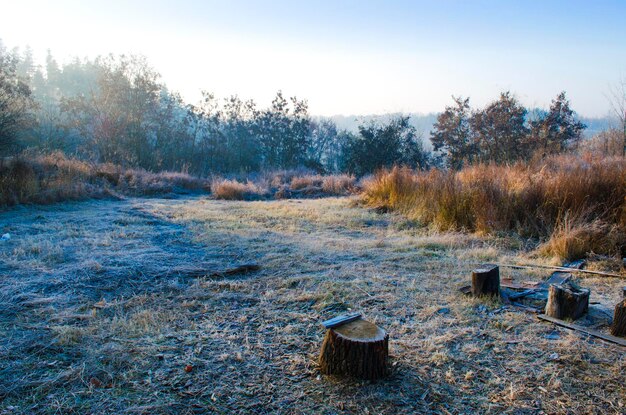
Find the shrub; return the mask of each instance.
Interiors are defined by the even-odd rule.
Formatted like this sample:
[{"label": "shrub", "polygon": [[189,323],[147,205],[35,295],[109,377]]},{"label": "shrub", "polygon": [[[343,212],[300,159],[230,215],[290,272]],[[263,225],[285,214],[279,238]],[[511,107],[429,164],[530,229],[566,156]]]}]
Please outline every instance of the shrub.
[{"label": "shrub", "polygon": [[266,192],[256,185],[249,181],[245,183],[242,183],[235,180],[223,179],[217,179],[212,182],[211,187],[213,194],[216,199],[231,200],[247,200],[258,199],[264,196]]}]

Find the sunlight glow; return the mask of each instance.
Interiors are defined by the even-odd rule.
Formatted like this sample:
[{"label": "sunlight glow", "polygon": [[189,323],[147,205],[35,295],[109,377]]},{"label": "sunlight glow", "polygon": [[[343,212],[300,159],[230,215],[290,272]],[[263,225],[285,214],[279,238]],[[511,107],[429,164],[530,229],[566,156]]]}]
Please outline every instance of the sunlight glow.
[{"label": "sunlight glow", "polygon": [[31,46],[40,62],[49,48],[59,60],[112,53],[133,53],[145,55],[171,89],[181,92],[188,101],[196,102],[203,88],[224,97],[235,93],[265,105],[278,90],[309,100],[312,113],[321,115],[399,112],[437,112],[451,102],[451,95],[470,96],[474,104],[481,105],[497,97],[500,91],[510,89],[527,105],[546,106],[559,91],[566,90],[575,108],[583,115],[600,116],[607,114],[606,90],[626,69],[626,30],[618,16],[625,16],[626,6],[617,2],[599,2],[589,6],[603,13],[602,17],[589,11],[582,1],[560,9],[553,1],[548,7],[539,2],[511,2],[493,3],[444,1],[437,5],[418,2],[316,2],[306,5],[283,2],[219,2],[183,1],[176,5],[168,2],[62,1],[4,1],[2,7],[6,16],[0,29],[0,38],[8,48]]}]

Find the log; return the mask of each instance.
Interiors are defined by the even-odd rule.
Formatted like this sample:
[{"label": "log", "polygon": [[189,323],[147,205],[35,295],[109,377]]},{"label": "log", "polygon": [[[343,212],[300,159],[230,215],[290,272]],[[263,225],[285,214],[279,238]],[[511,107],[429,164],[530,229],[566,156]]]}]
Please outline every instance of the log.
[{"label": "log", "polygon": [[475,296],[500,296],[500,284],[499,267],[496,265],[490,264],[486,264],[472,271],[472,294]]},{"label": "log", "polygon": [[619,337],[626,337],[626,298],[619,303],[615,307],[613,322],[611,326],[611,335]]},{"label": "log", "polygon": [[388,335],[385,331],[369,321],[358,319],[327,330],[322,346],[319,361],[321,372],[327,375],[340,375],[372,380],[384,377],[387,373],[388,345]]},{"label": "log", "polygon": [[563,320],[575,320],[579,318],[587,312],[589,303],[590,290],[578,287],[569,282],[564,284],[551,284],[548,290],[548,299],[545,310],[545,314],[550,317]]}]

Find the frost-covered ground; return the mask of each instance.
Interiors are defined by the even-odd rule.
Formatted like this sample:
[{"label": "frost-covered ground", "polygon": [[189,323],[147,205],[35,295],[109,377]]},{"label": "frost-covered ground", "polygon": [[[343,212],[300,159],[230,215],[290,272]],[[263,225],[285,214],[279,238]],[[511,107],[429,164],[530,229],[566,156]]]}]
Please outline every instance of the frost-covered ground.
[{"label": "frost-covered ground", "polygon": [[[389,413],[622,413],[626,412],[625,350],[539,321],[534,316],[495,302],[485,304],[462,296],[457,289],[468,282],[472,263],[527,259],[526,241],[510,237],[495,238],[431,233],[400,217],[363,210],[347,198],[258,202],[226,202],[196,199],[138,199],[68,203],[42,207],[24,207],[0,214],[0,231],[13,237],[0,245],[0,413],[173,413]],[[392,373],[387,379],[374,383],[322,377],[315,363],[324,332],[319,322],[347,310],[357,310],[389,331]],[[618,302],[620,280],[593,277],[579,281],[592,289],[592,300],[608,305]],[[230,277],[188,277],[202,268],[209,274],[253,261],[263,267],[258,272]],[[525,273],[503,269],[501,274],[527,281],[546,277],[546,272]]]}]

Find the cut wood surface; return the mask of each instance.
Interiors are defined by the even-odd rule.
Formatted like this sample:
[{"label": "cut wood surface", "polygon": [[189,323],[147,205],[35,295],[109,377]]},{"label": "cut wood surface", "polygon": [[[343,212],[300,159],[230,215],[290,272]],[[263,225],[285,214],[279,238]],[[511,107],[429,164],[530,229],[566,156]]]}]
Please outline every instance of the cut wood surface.
[{"label": "cut wood surface", "polygon": [[615,336],[626,337],[626,299],[625,299],[619,303],[615,306],[613,322],[611,328],[611,334]]},{"label": "cut wood surface", "polygon": [[473,270],[472,275],[472,294],[475,296],[500,296],[500,282],[499,269],[497,265],[489,264],[485,264]]},{"label": "cut wood surface", "polygon": [[569,282],[564,284],[551,284],[548,291],[548,300],[546,305],[545,314],[551,317],[559,319],[566,319],[575,320],[583,316],[588,310],[590,291],[589,289],[579,288]]},{"label": "cut wood surface", "polygon": [[566,328],[584,333],[590,336],[598,338],[606,341],[626,347],[626,339],[602,333],[596,330],[589,328],[576,324],[567,322],[562,320],[541,314],[536,317],[542,320],[547,321]]},{"label": "cut wood surface", "polygon": [[384,330],[373,323],[362,319],[358,319],[328,330],[322,345],[319,364],[322,373],[329,375],[343,375],[372,380],[378,379],[386,375],[387,371],[388,347],[388,335]]}]

